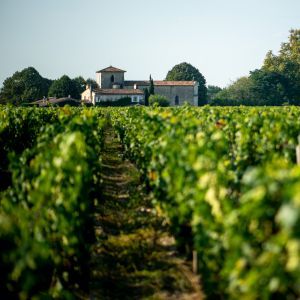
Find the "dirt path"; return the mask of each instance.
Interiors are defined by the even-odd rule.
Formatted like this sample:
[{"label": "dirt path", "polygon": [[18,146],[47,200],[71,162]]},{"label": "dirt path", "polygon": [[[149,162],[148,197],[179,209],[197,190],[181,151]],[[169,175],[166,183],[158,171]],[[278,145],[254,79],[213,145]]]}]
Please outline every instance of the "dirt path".
[{"label": "dirt path", "polygon": [[167,221],[157,214],[151,203],[150,199],[145,195],[139,181],[139,173],[135,166],[128,161],[123,159],[121,145],[112,128],[107,128],[105,135],[105,141],[102,165],[102,185],[103,194],[96,207],[94,218],[96,237],[97,241],[92,250],[91,266],[90,299],[120,299],[124,300],[145,299],[163,299],[168,300],[203,299],[197,277],[190,271],[190,267],[181,259],[177,258],[173,238],[169,235]]}]

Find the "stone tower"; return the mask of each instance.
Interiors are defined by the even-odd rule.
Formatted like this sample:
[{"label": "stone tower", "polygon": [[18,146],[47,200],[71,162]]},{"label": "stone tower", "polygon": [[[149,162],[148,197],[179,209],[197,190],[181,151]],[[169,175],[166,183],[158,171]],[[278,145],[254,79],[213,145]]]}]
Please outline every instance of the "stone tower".
[{"label": "stone tower", "polygon": [[115,88],[122,89],[124,86],[124,74],[126,71],[125,71],[111,66],[104,69],[100,70],[96,72],[96,80],[98,84],[101,89],[110,89]]}]

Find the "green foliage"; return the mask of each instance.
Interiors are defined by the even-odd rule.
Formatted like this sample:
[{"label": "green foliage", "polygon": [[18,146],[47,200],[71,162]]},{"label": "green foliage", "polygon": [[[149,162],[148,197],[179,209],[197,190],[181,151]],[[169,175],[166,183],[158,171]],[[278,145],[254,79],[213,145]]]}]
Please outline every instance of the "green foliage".
[{"label": "green foliage", "polygon": [[0,174],[1,178],[0,185],[0,191],[7,188],[11,181],[11,173],[9,169],[9,155],[20,155],[26,148],[30,148],[34,146],[38,135],[45,124],[51,124],[58,121],[56,112],[54,110],[50,110],[24,109],[7,106],[1,106],[0,113],[0,158],[1,156],[0,164]]},{"label": "green foliage", "polygon": [[284,103],[289,102],[288,92],[289,88],[289,82],[286,77],[286,76],[279,73],[261,70],[256,70],[251,72],[250,79],[253,83],[251,89],[252,97],[258,104],[269,105],[281,105]]},{"label": "green foliage", "polygon": [[50,298],[73,299],[72,292],[78,284],[82,285],[87,277],[85,267],[88,256],[88,248],[93,237],[90,221],[93,200],[99,196],[99,165],[103,140],[104,119],[107,114],[122,141],[127,156],[140,167],[142,177],[153,196],[154,202],[168,217],[178,245],[178,249],[189,255],[193,249],[197,250],[203,287],[208,299],[286,299],[297,300],[300,296],[300,217],[299,210],[300,188],[300,167],[296,165],[295,148],[300,130],[300,109],[296,107],[268,108],[251,108],[241,107],[227,108],[211,107],[145,108],[141,107],[84,109],[67,107],[59,109],[16,108],[3,105],[0,110],[0,150],[1,154],[0,171],[11,172],[11,183],[2,187],[0,202],[0,249],[0,293],[5,298]]},{"label": "green foliage", "polygon": [[87,82],[86,82],[82,76],[79,76],[75,78],[74,77],[73,82],[75,86],[77,91],[77,95],[81,96],[81,94],[84,90],[85,92]]},{"label": "green foliage", "polygon": [[291,30],[291,31],[288,43],[283,43],[278,55],[274,55],[271,51],[267,53],[264,63],[261,69],[252,71],[249,77],[242,77],[215,95],[209,102],[209,104],[216,105],[280,105],[287,104],[300,105],[300,30]]},{"label": "green foliage", "polygon": [[144,92],[145,106],[149,106],[149,96],[150,96],[148,88],[146,88],[145,87]]},{"label": "green foliage", "polygon": [[278,73],[285,77],[289,84],[286,92],[286,96],[289,100],[290,103],[300,105],[300,29],[295,30],[291,30],[288,42],[282,43],[281,48],[278,55],[274,55],[270,50],[265,59],[262,69],[266,71]]},{"label": "green foliage", "polygon": [[[87,280],[86,261],[88,260],[89,246],[93,238],[92,227],[90,217],[95,191],[99,183],[95,180],[99,164],[99,155],[102,144],[102,129],[104,122],[100,112],[86,109],[66,108],[58,110],[50,109],[19,108],[17,111],[25,114],[29,111],[33,120],[41,118],[40,123],[41,129],[36,136],[34,129],[31,135],[33,141],[30,148],[26,148],[21,154],[16,152],[10,155],[10,164],[9,168],[12,172],[12,186],[1,194],[0,211],[0,242],[1,252],[0,256],[1,276],[1,295],[5,298],[14,299],[19,298],[26,299],[49,298],[74,299],[73,290],[79,286],[87,288]],[[0,117],[6,119],[6,128],[18,121],[19,116],[12,113],[9,119],[5,113]],[[6,129],[6,138],[13,140],[14,129],[10,131],[3,127],[3,133]],[[42,122],[42,117],[48,114],[47,122]],[[21,134],[20,138],[27,138]],[[50,121],[55,117],[55,122]]]},{"label": "green foliage", "polygon": [[216,105],[256,105],[264,105],[273,106],[282,105],[286,103],[291,104],[296,104],[289,96],[290,83],[287,77],[281,73],[268,71],[261,69],[250,72],[250,77],[241,77],[230,85],[217,93],[209,102],[209,104]]},{"label": "green foliage", "polygon": [[33,67],[28,67],[19,72],[15,72],[12,76],[7,78],[4,82],[0,92],[1,102],[4,103],[9,103],[18,104],[31,101],[42,98],[48,94],[48,91],[51,84],[51,80],[46,79],[41,76]]},{"label": "green foliage", "polygon": [[80,99],[80,94],[78,90],[78,83],[76,83],[72,80],[66,75],[63,75],[60,79],[54,80],[52,84],[49,89],[48,96],[50,97],[54,97],[59,98],[71,96],[71,97],[76,99]]},{"label": "green foliage", "polygon": [[204,77],[197,68],[196,68],[190,64],[185,62],[184,62],[177,65],[176,65],[167,73],[166,80],[175,81],[196,81],[199,83],[198,94],[198,105],[202,105],[206,103],[207,98],[207,94],[206,81]]},{"label": "green foliage", "polygon": [[243,105],[252,104],[253,94],[252,90],[253,86],[253,82],[252,78],[248,77],[241,77],[226,88],[225,88],[214,95],[214,97],[211,102],[214,104],[218,104],[218,102],[229,100],[230,100],[234,103],[237,103],[238,105],[243,104]]},{"label": "green foliage", "polygon": [[85,81],[86,85],[91,85],[92,87],[92,89],[96,89],[100,87],[99,86],[98,83],[93,79],[89,78]]},{"label": "green foliage", "polygon": [[149,91],[149,95],[154,95],[155,91],[154,90],[154,83],[152,78],[150,74],[150,82]]},{"label": "green foliage", "polygon": [[169,100],[165,97],[161,95],[150,95],[149,100],[149,105],[152,106],[158,106],[165,107],[169,106]]},{"label": "green foliage", "polygon": [[118,107],[127,106],[132,105],[132,102],[130,97],[127,97],[123,98],[116,100],[101,101],[97,103],[97,106],[106,107],[110,107],[108,106],[115,107],[113,106]]},{"label": "green foliage", "polygon": [[139,165],[154,196],[156,203],[168,215],[180,249],[185,249],[189,255],[193,248],[197,250],[204,291],[209,299],[298,299],[300,295],[299,284],[300,260],[300,238],[299,231],[300,217],[298,210],[300,167],[295,165],[295,147],[300,130],[300,110],[296,108],[214,108],[206,107],[199,109],[185,107],[168,109],[164,108],[146,109],[129,108],[125,111],[112,111],[112,120],[120,136],[129,157]]},{"label": "green foliage", "polygon": [[208,85],[207,90],[207,97],[208,103],[214,99],[217,93],[218,94],[221,90],[222,92],[222,88],[218,87],[219,86]]},{"label": "green foliage", "polygon": [[57,80],[51,80],[41,77],[39,73],[32,67],[29,67],[19,72],[15,72],[12,77],[6,78],[0,91],[0,104],[10,103],[18,105],[26,105],[30,102],[41,99],[48,96],[58,98],[71,96],[72,98],[79,99],[81,98],[81,93],[84,91],[87,84],[92,85],[93,90],[99,87],[96,81],[90,78],[86,80],[81,76],[71,79],[65,75]]},{"label": "green foliage", "polygon": [[300,242],[298,229],[300,224],[299,207],[297,203],[300,198],[299,182],[300,178],[300,166],[293,166],[284,160],[277,160],[247,171],[243,178],[243,187],[240,207],[233,209],[228,216],[230,220],[225,228],[227,234],[228,248],[226,252],[224,271],[223,275],[230,279],[228,289],[232,299],[241,299],[245,294],[250,299],[297,299],[300,294],[300,282],[299,278],[300,270],[299,264]]}]

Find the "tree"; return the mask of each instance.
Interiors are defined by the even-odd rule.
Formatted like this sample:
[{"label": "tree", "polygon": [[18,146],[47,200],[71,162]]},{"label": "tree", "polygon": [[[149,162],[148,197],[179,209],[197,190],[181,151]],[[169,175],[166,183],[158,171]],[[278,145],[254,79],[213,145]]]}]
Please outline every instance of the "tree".
[{"label": "tree", "polygon": [[288,42],[282,44],[278,55],[273,54],[271,50],[268,52],[264,61],[262,68],[251,72],[249,77],[243,77],[239,79],[226,88],[216,94],[210,103],[216,105],[238,105],[242,104],[247,105],[281,105],[285,103],[300,105],[300,30],[291,30]]},{"label": "tree", "polygon": [[66,75],[64,75],[59,79],[55,80],[50,87],[48,95],[50,97],[54,97],[58,98],[71,96],[71,97],[76,99],[80,99],[80,95],[78,92],[77,88],[76,83],[72,80]]},{"label": "tree", "polygon": [[93,79],[89,78],[86,80],[86,85],[91,85],[92,87],[92,89],[98,89],[99,87],[98,83]]},{"label": "tree", "polygon": [[222,92],[222,88],[218,87],[219,86],[208,85],[207,90],[207,98],[208,102],[214,99],[216,94],[220,92],[221,90]]},{"label": "tree", "polygon": [[85,90],[86,86],[86,82],[82,76],[79,76],[75,78],[74,77],[73,82],[75,86],[77,91],[77,95],[81,95],[81,93]]},{"label": "tree", "polygon": [[167,73],[166,80],[175,81],[197,81],[199,85],[198,90],[198,105],[202,105],[206,103],[207,95],[206,81],[204,77],[197,68],[196,68],[190,64],[185,62],[176,65]]},{"label": "tree", "polygon": [[276,72],[271,72],[261,69],[250,72],[250,77],[241,77],[226,88],[216,94],[209,104],[218,105],[281,105],[289,100],[286,95],[286,92],[289,86],[289,82],[285,76]]},{"label": "tree", "polygon": [[274,72],[283,76],[288,80],[289,84],[288,89],[284,92],[286,92],[286,98],[288,98],[290,103],[296,104],[300,105],[300,29],[296,30],[291,30],[290,33],[289,39],[287,43],[282,43],[281,48],[278,55],[274,55],[271,50],[267,54],[263,65],[262,70],[272,72]]},{"label": "tree", "polygon": [[44,78],[39,74],[37,70],[32,67],[28,67],[19,72],[19,71],[15,72],[12,76],[7,78],[4,82],[0,92],[0,99],[5,103],[11,102],[9,103],[19,104],[43,98],[45,96],[47,96],[49,88],[52,82],[51,80]]},{"label": "tree", "polygon": [[150,97],[149,93],[148,88],[145,88],[144,91],[145,105],[145,106],[149,106],[149,95]]},{"label": "tree", "polygon": [[154,83],[152,78],[150,74],[150,82],[149,91],[149,95],[154,95]]},{"label": "tree", "polygon": [[149,105],[152,106],[158,106],[165,107],[169,106],[169,100],[165,97],[161,95],[150,95],[149,100]]},{"label": "tree", "polygon": [[290,82],[286,76],[278,72],[272,72],[261,69],[262,70],[257,70],[250,72],[250,78],[253,83],[251,90],[252,95],[253,99],[255,99],[257,103],[265,105],[281,105],[284,103],[289,103],[290,100],[288,96],[288,91],[290,87]]},{"label": "tree", "polygon": [[239,104],[243,104],[248,105],[251,101],[252,103],[253,95],[252,90],[253,82],[251,78],[245,76],[238,79],[227,87],[217,93],[212,100],[216,100],[216,104],[218,100],[226,101],[227,100],[235,102]]}]

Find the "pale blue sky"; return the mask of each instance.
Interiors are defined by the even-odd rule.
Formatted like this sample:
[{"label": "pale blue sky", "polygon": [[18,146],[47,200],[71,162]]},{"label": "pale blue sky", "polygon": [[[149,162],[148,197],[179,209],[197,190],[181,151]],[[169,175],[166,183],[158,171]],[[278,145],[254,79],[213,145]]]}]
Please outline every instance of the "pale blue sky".
[{"label": "pale blue sky", "polygon": [[186,61],[198,68],[210,85],[225,86],[240,76],[247,75],[250,71],[260,67],[268,50],[278,51],[281,43],[287,40],[290,28],[300,28],[300,0],[176,0],[59,0],[0,0],[0,84],[15,72],[29,66],[34,66],[44,77],[55,79],[65,74],[74,77],[80,75],[95,78],[95,71],[110,65],[127,70],[126,79],[148,79],[150,72],[155,80],[164,79],[168,71],[176,64]]}]

